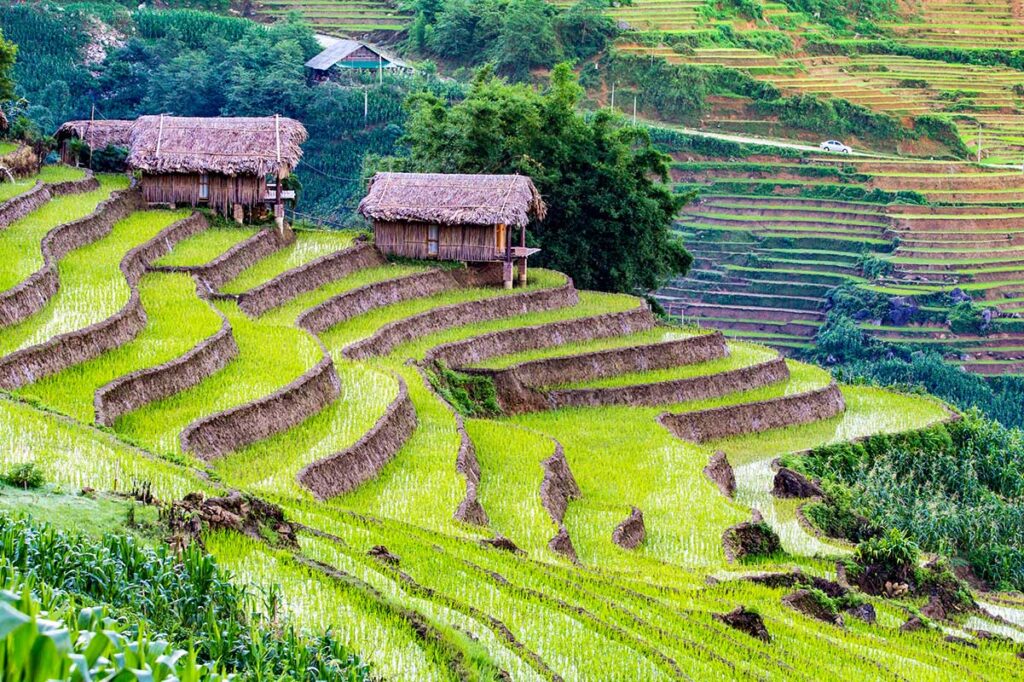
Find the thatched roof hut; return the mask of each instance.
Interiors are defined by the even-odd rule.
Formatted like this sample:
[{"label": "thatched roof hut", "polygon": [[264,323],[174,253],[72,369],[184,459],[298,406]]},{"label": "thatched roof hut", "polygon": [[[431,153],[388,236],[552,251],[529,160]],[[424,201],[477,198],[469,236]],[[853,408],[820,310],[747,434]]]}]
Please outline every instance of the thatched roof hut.
[{"label": "thatched roof hut", "polygon": [[130,120],[74,120],[66,122],[57,130],[56,138],[59,143],[71,138],[77,138],[83,140],[92,150],[101,150],[111,145],[125,147],[130,145],[132,127],[135,122]]},{"label": "thatched roof hut", "polygon": [[[384,253],[403,257],[480,262],[503,261],[505,265],[503,278],[507,287],[512,285],[512,261],[519,263],[521,283],[526,281],[526,259],[538,250],[525,247],[525,228],[531,219],[542,220],[546,215],[546,206],[531,179],[521,175],[490,175],[378,173],[371,180],[367,196],[361,201],[358,211],[373,222],[376,246]],[[513,246],[512,226],[520,229],[519,246]]]},{"label": "thatched roof hut", "polygon": [[358,210],[363,216],[376,221],[413,221],[449,225],[492,225],[501,224],[520,227],[527,225],[532,217],[542,221],[546,214],[546,205],[529,177],[518,175],[492,175],[401,173],[380,172],[372,178],[367,196],[360,202]]},{"label": "thatched roof hut", "polygon": [[307,131],[298,121],[282,117],[240,118],[189,118],[160,115],[139,117],[132,130],[131,147],[128,162],[131,167],[152,174],[178,173],[182,174],[265,175],[278,172],[283,168],[290,170],[298,164],[302,154],[301,145],[307,138]]},{"label": "thatched roof hut", "polygon": [[405,69],[409,68],[407,64],[381,47],[364,42],[347,39],[338,39],[304,64],[304,66],[314,72],[325,74],[335,66],[352,69]]}]

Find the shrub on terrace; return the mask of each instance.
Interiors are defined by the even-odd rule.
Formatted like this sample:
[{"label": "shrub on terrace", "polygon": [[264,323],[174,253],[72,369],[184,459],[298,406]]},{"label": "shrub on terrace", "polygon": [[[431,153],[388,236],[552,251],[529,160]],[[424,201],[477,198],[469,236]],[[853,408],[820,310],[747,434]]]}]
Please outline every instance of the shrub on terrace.
[{"label": "shrub on terrace", "polygon": [[873,436],[863,441],[818,448],[805,455],[789,456],[783,461],[806,475],[821,478],[828,485],[845,487],[848,500],[831,493],[826,503],[838,500],[847,508],[888,530],[885,535],[864,542],[857,550],[861,564],[910,565],[916,564],[913,543],[925,550],[945,554],[968,563],[980,578],[1003,588],[1020,589],[1024,584],[1024,455],[1024,431],[1009,429],[973,410],[958,421],[911,433]]}]

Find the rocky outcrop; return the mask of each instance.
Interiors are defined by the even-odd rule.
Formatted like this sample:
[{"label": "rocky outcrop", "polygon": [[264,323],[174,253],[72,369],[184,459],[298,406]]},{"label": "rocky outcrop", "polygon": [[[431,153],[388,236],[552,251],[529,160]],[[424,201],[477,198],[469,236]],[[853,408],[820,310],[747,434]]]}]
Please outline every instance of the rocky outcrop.
[{"label": "rocky outcrop", "polygon": [[742,560],[749,557],[767,557],[782,551],[780,539],[773,529],[761,519],[760,514],[755,511],[753,519],[727,528],[722,536],[723,546],[727,558],[730,562]]},{"label": "rocky outcrop", "polygon": [[386,355],[399,345],[417,338],[449,328],[480,322],[505,318],[532,312],[556,309],[574,305],[578,302],[578,295],[570,279],[562,285],[549,289],[532,290],[444,306],[385,325],[369,337],[346,347],[343,352],[348,358],[359,359]]},{"label": "rocky outcrop", "polygon": [[643,513],[637,507],[632,506],[630,515],[613,530],[612,537],[612,541],[616,544],[626,549],[635,549],[643,543],[646,537],[646,531]]},{"label": "rocky outcrop", "polygon": [[360,287],[331,298],[301,314],[296,321],[297,325],[314,333],[320,333],[339,323],[380,307],[403,301],[425,297],[456,288],[460,285],[448,270],[431,270],[423,272],[370,284]]},{"label": "rocky outcrop", "polygon": [[128,302],[114,315],[90,326],[57,336],[42,343],[14,352],[0,359],[0,388],[12,390],[61,371],[71,366],[94,358],[135,338],[145,326],[147,319],[142,305],[137,286],[149,263],[170,251],[177,242],[207,228],[206,220],[200,214],[195,214],[166,228],[149,241],[130,250],[122,259],[120,266],[131,291]]},{"label": "rocky outcrop", "polygon": [[647,306],[639,305],[631,310],[524,327],[513,327],[438,346],[430,350],[426,355],[427,362],[442,362],[450,367],[464,368],[491,358],[513,353],[635,333],[653,328],[657,323]]},{"label": "rocky outcrop", "polygon": [[71,251],[96,241],[110,233],[114,224],[141,207],[141,197],[134,191],[119,191],[98,205],[94,212],[84,218],[57,226],[51,230],[43,237],[40,247],[43,259],[42,267],[17,285],[0,294],[0,327],[20,322],[43,308],[59,289],[59,277],[58,262]]},{"label": "rocky outcrop", "polygon": [[372,244],[362,243],[341,251],[325,255],[299,267],[289,270],[270,280],[239,295],[238,299],[239,307],[249,315],[255,317],[300,295],[314,290],[330,282],[338,280],[358,270],[383,264],[385,259]]},{"label": "rocky outcrop", "polygon": [[213,459],[291,428],[317,413],[340,395],[340,383],[331,358],[321,344],[322,358],[316,365],[294,381],[272,394],[256,400],[197,420],[180,433],[181,448],[205,460]]},{"label": "rocky outcrop", "polygon": [[171,545],[180,548],[195,540],[201,544],[203,533],[208,530],[231,530],[266,543],[268,530],[274,534],[273,543],[292,548],[298,548],[296,528],[286,520],[282,509],[276,505],[235,491],[223,497],[205,498],[202,493],[190,493],[181,500],[172,503],[167,512],[167,522],[172,535]]},{"label": "rocky outcrop", "polygon": [[731,612],[724,614],[712,614],[713,618],[756,639],[766,642],[771,642],[771,637],[761,617],[757,612],[748,610],[744,606],[739,606]]},{"label": "rocky outcrop", "polygon": [[298,481],[320,499],[325,499],[346,493],[377,476],[384,467],[398,452],[415,430],[417,423],[416,412],[404,381],[398,377],[399,387],[398,395],[375,425],[354,444],[347,449],[307,465],[297,476]]},{"label": "rocky outcrop", "polygon": [[822,489],[818,483],[810,480],[801,474],[788,468],[781,467],[775,475],[773,485],[773,496],[780,498],[804,498],[821,497],[824,493]]},{"label": "rocky outcrop", "polygon": [[734,472],[727,458],[726,454],[722,451],[718,449],[711,457],[707,466],[703,469],[703,473],[716,485],[724,496],[731,498],[735,495],[736,481]]},{"label": "rocky outcrop", "polygon": [[223,320],[218,331],[181,356],[157,366],[142,369],[116,379],[100,388],[94,397],[95,422],[105,426],[112,426],[119,417],[143,406],[181,392],[196,385],[227,365],[239,352],[229,321],[219,311],[213,309]]},{"label": "rocky outcrop", "polygon": [[864,622],[870,624],[874,624],[877,619],[877,615],[874,606],[867,602],[854,606],[846,610],[847,614]]},{"label": "rocky outcrop", "polygon": [[766,431],[771,429],[820,421],[840,414],[845,408],[843,396],[837,385],[833,382],[826,387],[798,394],[761,401],[678,414],[666,413],[658,419],[674,435],[681,439],[699,443],[730,436]]}]

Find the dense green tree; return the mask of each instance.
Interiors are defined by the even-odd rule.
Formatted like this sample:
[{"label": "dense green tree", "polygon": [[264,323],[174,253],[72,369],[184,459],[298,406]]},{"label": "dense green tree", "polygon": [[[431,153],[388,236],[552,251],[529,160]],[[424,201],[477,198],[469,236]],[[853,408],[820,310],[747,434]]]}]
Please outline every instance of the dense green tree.
[{"label": "dense green tree", "polygon": [[14,87],[13,73],[17,52],[17,46],[13,43],[4,39],[3,31],[0,31],[0,102],[9,100],[14,98],[15,94]]},{"label": "dense green tree", "polygon": [[548,90],[542,92],[526,85],[510,84],[485,67],[479,71],[466,99],[453,107],[434,95],[414,96],[409,103],[411,111],[404,140],[410,152],[408,158],[384,160],[389,167],[403,167],[419,171],[485,173],[520,173],[531,176],[549,205],[547,220],[530,227],[530,241],[543,249],[537,262],[569,273],[581,287],[620,291],[655,288],[668,277],[687,270],[691,259],[669,229],[681,202],[657,179],[668,180],[669,158],[654,148],[646,131],[626,124],[622,119],[604,110],[586,118],[576,110],[583,93],[567,63],[555,67]]}]

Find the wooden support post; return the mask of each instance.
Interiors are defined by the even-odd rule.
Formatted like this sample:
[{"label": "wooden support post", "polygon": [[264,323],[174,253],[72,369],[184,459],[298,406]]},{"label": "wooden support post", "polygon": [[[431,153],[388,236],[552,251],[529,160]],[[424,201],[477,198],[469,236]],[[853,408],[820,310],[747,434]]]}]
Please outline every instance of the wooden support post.
[{"label": "wooden support post", "polygon": [[280,235],[284,237],[284,211],[282,195],[282,175],[279,168],[276,177],[276,191],[274,211],[276,225]]},{"label": "wooden support post", "polygon": [[525,287],[527,284],[527,258],[525,257],[517,259],[518,273],[518,282],[520,287]]}]

